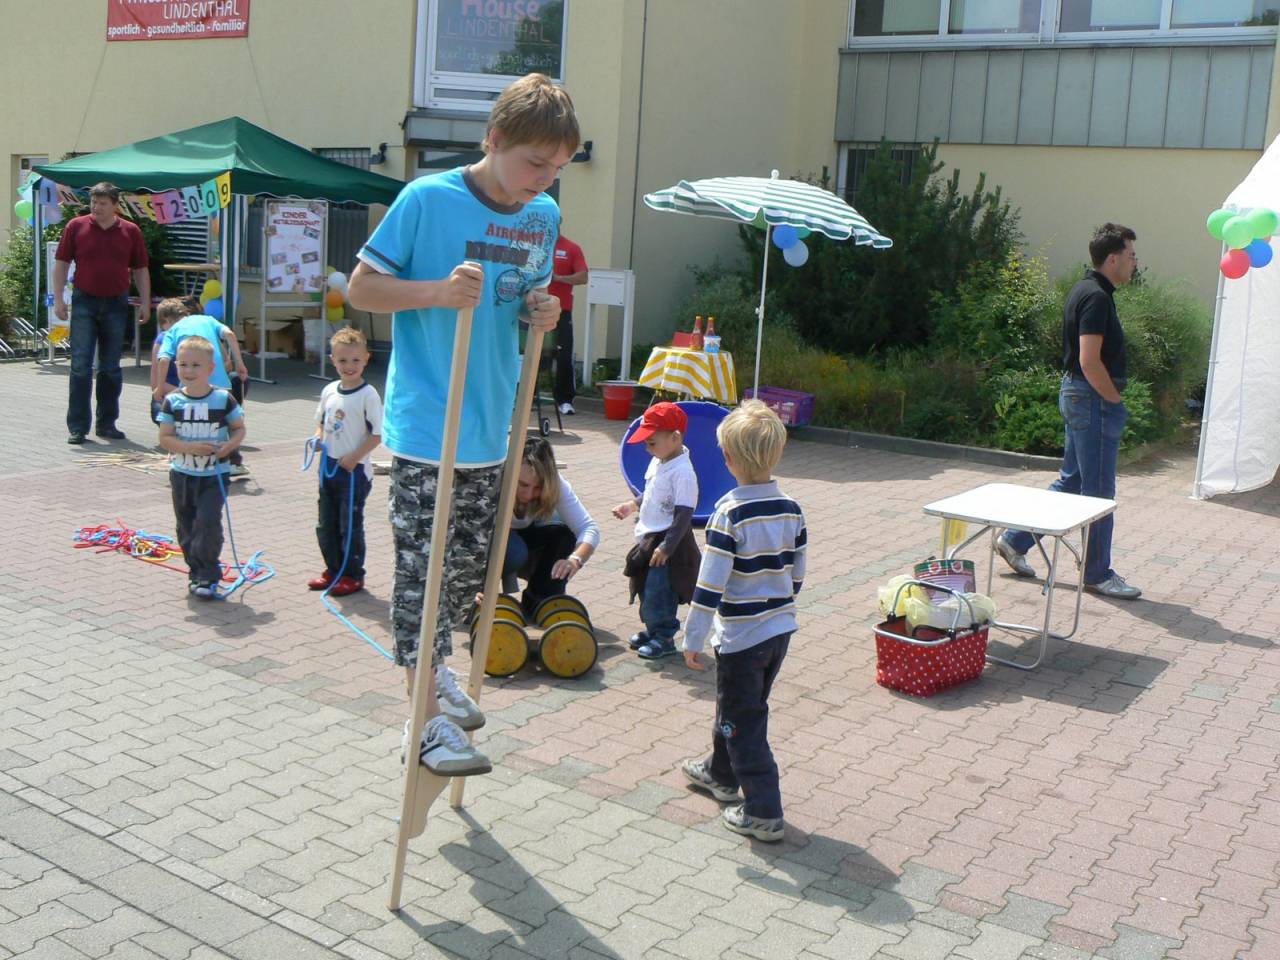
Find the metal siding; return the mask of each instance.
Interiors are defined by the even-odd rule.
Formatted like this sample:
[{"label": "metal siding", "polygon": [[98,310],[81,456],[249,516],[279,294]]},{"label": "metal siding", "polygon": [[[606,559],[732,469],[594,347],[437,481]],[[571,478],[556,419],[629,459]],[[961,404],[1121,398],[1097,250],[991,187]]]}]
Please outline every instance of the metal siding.
[{"label": "metal siding", "polygon": [[1017,143],[1031,145],[1046,145],[1052,142],[1054,110],[1059,54],[1051,51],[1028,51],[1023,59]]},{"label": "metal siding", "polygon": [[1172,53],[1169,96],[1170,109],[1167,117],[1164,146],[1196,148],[1201,147],[1204,141],[1204,116],[1206,107],[1209,72],[1209,50],[1205,48],[1175,49]]},{"label": "metal siding", "polygon": [[892,57],[889,66],[885,124],[885,136],[892,142],[914,142],[916,129],[921,77],[921,53],[907,53]]},{"label": "metal siding", "polygon": [[1073,50],[1060,52],[1058,74],[1054,105],[1054,123],[1051,143],[1055,145],[1087,146],[1093,82],[1094,54],[1093,50]]},{"label": "metal siding", "polygon": [[1244,141],[1244,148],[1262,150],[1267,146],[1265,141],[1271,81],[1274,64],[1274,47],[1253,47],[1251,51],[1251,69],[1248,104],[1246,114]]},{"label": "metal siding", "polygon": [[890,54],[862,54],[859,59],[857,81],[853,106],[853,140],[876,142],[884,136],[886,101]]},{"label": "metal siding", "polygon": [[1131,147],[1161,147],[1164,142],[1165,119],[1168,108],[1171,52],[1169,48],[1136,48],[1134,52],[1130,86],[1125,145]]},{"label": "metal siding", "polygon": [[951,114],[949,143],[982,143],[983,121],[986,99],[988,54],[984,51],[972,52],[956,53],[954,78],[951,102]]},{"label": "metal siding", "polygon": [[987,92],[982,141],[986,143],[1009,144],[1017,142],[1023,53],[1019,51],[991,52],[987,76]]},{"label": "metal siding", "polygon": [[853,105],[856,101],[857,70],[860,57],[856,54],[845,54],[840,56],[839,61],[835,139],[842,142],[854,141]]},{"label": "metal siding", "polygon": [[936,138],[945,142],[949,141],[954,63],[955,54],[951,52],[941,51],[926,53],[922,61],[917,125],[915,140],[926,144]]},{"label": "metal siding", "polygon": [[1248,49],[1221,48],[1212,51],[1207,94],[1203,147],[1238,149],[1244,146],[1250,75],[1250,53]]},{"label": "metal siding", "polygon": [[1101,49],[1095,53],[1093,85],[1088,142],[1090,146],[1111,147],[1124,146],[1125,142],[1132,59],[1132,49]]}]

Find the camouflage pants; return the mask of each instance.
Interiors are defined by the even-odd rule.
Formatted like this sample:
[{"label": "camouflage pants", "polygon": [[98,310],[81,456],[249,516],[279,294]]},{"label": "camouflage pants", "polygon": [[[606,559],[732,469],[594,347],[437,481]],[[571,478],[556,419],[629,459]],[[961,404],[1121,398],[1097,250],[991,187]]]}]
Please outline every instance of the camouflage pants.
[{"label": "camouflage pants", "polygon": [[[439,472],[436,466],[394,457],[390,477],[389,512],[396,556],[391,608],[396,664],[415,668],[418,661],[418,649]],[[466,624],[476,593],[482,589],[494,527],[503,466],[456,470],[450,521],[442,575],[439,610],[431,663],[434,667],[452,652],[451,634],[455,624]]]}]

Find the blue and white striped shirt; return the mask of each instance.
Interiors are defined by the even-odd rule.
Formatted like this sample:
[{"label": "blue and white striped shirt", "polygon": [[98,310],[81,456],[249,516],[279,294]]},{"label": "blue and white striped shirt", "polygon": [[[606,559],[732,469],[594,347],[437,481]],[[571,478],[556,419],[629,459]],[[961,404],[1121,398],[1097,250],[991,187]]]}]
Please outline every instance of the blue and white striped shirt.
[{"label": "blue and white striped shirt", "polygon": [[804,576],[807,533],[802,510],[797,502],[783,494],[776,481],[737,487],[720,499],[706,527],[706,545],[685,630],[685,650],[701,652],[708,637],[721,654],[736,653],[781,634],[797,630],[794,597],[800,590]]}]

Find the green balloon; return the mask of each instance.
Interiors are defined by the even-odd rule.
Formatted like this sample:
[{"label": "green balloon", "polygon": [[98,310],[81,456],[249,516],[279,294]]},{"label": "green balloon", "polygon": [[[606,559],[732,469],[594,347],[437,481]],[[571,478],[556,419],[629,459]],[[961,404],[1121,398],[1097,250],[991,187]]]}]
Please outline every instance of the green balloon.
[{"label": "green balloon", "polygon": [[1246,218],[1236,215],[1227,220],[1222,229],[1222,237],[1227,246],[1236,249],[1241,249],[1248,245],[1254,238],[1252,226]]},{"label": "green balloon", "polygon": [[1280,218],[1275,211],[1267,208],[1257,208],[1246,214],[1246,219],[1250,226],[1254,238],[1258,239],[1270,236],[1275,233],[1280,222]]},{"label": "green balloon", "polygon": [[1209,234],[1214,238],[1219,240],[1223,240],[1223,228],[1226,222],[1234,216],[1233,212],[1225,209],[1219,209],[1212,212],[1207,218],[1206,225]]},{"label": "green balloon", "polygon": [[32,218],[34,207],[30,200],[23,199],[16,202],[14,208],[15,213],[21,220],[26,220]]},{"label": "green balloon", "polygon": [[797,237],[802,240],[810,236],[812,232],[810,229],[802,227],[797,227],[796,230]]}]

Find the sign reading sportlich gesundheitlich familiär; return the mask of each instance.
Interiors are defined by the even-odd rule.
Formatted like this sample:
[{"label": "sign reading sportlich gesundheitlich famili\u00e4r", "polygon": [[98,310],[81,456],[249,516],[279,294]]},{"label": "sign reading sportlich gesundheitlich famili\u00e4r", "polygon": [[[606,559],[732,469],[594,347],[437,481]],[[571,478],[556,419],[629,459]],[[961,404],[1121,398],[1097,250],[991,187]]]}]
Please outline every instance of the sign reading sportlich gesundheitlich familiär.
[{"label": "sign reading sportlich gesundheitlich famili\u00e4r", "polygon": [[171,40],[210,39],[244,37],[248,36],[250,0],[107,0],[108,11],[106,40],[113,41]]}]

